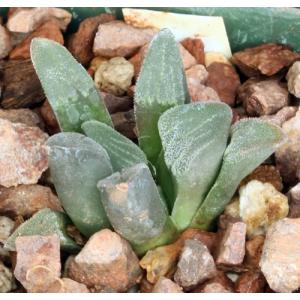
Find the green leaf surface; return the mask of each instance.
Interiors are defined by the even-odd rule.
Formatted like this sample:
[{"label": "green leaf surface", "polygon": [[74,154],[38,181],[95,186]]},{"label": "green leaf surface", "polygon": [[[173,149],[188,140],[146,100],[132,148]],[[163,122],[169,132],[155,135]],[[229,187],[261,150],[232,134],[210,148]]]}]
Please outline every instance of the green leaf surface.
[{"label": "green leaf surface", "polygon": [[103,147],[107,152],[109,156],[114,172],[120,171],[124,168],[130,167],[139,163],[143,163],[147,164],[147,159],[143,151],[134,143],[129,139],[124,136],[109,126],[103,123],[96,121],[88,121],[84,123],[83,122],[82,127],[83,131],[87,136],[91,138]]},{"label": "green leaf surface", "polygon": [[170,30],[164,28],[155,36],[151,42],[144,60],[139,77],[137,81],[134,100],[139,142],[140,147],[145,153],[149,160],[154,166],[161,151],[161,144],[158,131],[157,124],[159,118],[162,113],[171,107],[189,102],[189,96],[187,88],[185,74],[183,68],[182,60],[180,55],[178,46]]},{"label": "green leaf surface", "polygon": [[98,188],[100,192],[102,202],[108,217],[115,231],[131,242],[136,249],[148,250],[146,246],[155,247],[173,240],[176,229],[169,218],[167,208],[162,200],[157,187],[153,179],[149,168],[143,163],[142,163],[115,173],[107,178],[98,182]]},{"label": "green leaf surface", "polygon": [[110,225],[101,202],[100,196],[96,186],[98,181],[112,174],[112,168],[109,157],[105,149],[93,140],[79,133],[59,133],[48,138],[48,145],[50,146],[49,163],[50,174],[59,198],[65,210],[76,226],[85,236],[89,236],[103,228],[111,227]]},{"label": "green leaf surface", "polygon": [[231,132],[231,141],[224,154],[221,170],[215,183],[209,192],[194,218],[192,223],[192,227],[208,230],[211,226],[218,215],[222,213],[226,206],[230,201],[242,179],[257,167],[274,152],[283,139],[283,134],[280,128],[274,125],[259,119],[245,119],[240,121],[233,126]]},{"label": "green leaf surface", "polygon": [[47,98],[53,110],[62,131],[70,131],[81,132],[81,125],[84,121],[93,120],[97,120],[112,126],[112,121],[104,103],[97,90],[92,79],[86,71],[83,66],[78,63],[72,56],[65,47],[53,41],[42,38],[34,38],[31,44],[31,59],[37,74],[40,80]]},{"label": "green leaf surface", "polygon": [[29,219],[19,226],[13,233],[5,242],[4,248],[10,251],[15,251],[15,241],[17,237],[22,236],[42,235],[43,236],[57,234],[60,239],[60,243],[62,250],[73,253],[79,251],[80,247],[67,235],[66,226],[72,223],[66,214],[46,208],[41,210],[35,214]]},{"label": "green leaf surface", "polygon": [[173,182],[176,193],[176,197],[172,213],[172,217],[176,224],[178,229],[182,230],[188,227],[193,217],[213,183],[217,175],[227,143],[230,127],[232,115],[231,110],[227,105],[220,102],[203,102],[174,107],[163,114],[160,119],[158,125],[164,151],[165,162],[171,173],[173,178]]}]

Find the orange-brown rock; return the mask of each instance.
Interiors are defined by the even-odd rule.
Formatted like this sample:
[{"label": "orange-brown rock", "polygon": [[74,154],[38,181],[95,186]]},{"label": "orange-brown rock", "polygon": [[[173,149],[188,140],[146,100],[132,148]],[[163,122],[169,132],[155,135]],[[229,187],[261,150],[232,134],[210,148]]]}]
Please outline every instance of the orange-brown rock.
[{"label": "orange-brown rock", "polygon": [[226,63],[214,62],[207,67],[208,75],[206,86],[210,87],[216,91],[221,101],[231,106],[235,106],[235,100],[238,88],[240,85],[240,80],[239,76],[235,70],[234,67]]},{"label": "orange-brown rock", "polygon": [[289,96],[288,91],[286,85],[280,82],[276,79],[272,79],[262,80],[258,78],[251,78],[245,82],[242,86],[240,86],[237,92],[238,94],[238,101],[242,103],[246,111],[249,116],[256,116],[271,115],[277,112],[284,107],[288,105],[289,101]]},{"label": "orange-brown rock", "polygon": [[15,32],[21,32],[25,33],[32,32],[41,25],[51,20],[56,22],[59,26],[61,30],[65,30],[70,22],[72,18],[72,14],[65,10],[60,8],[48,7],[43,7],[27,8],[19,7],[17,8],[10,8],[8,16],[7,27],[10,31]]},{"label": "orange-brown rock", "polygon": [[48,135],[43,132],[37,127],[32,127],[19,123],[13,123],[7,120],[0,119],[0,144],[2,145],[0,151],[0,185],[7,187],[16,186],[20,184],[32,184],[36,183],[42,174],[48,167],[48,161],[47,146],[45,145]]},{"label": "orange-brown rock", "polygon": [[182,288],[177,284],[171,280],[167,278],[161,276],[154,286],[152,290],[152,293],[182,293]]},{"label": "orange-brown rock", "polygon": [[72,34],[68,40],[67,47],[72,54],[81,64],[86,65],[90,62],[94,55],[92,50],[93,46],[94,39],[99,25],[105,23],[109,22],[114,20],[116,18],[111,14],[101,14],[94,17],[90,17],[85,19],[81,22],[80,21],[79,27],[76,33]]},{"label": "orange-brown rock", "polygon": [[240,275],[238,279],[235,283],[235,292],[242,293],[259,293],[263,292],[266,285],[266,281],[262,273],[258,271],[249,271]]},{"label": "orange-brown rock", "polygon": [[200,64],[204,65],[205,63],[204,45],[201,39],[197,38],[187,38],[182,41],[181,42],[181,43],[185,49],[189,51],[189,52],[196,60],[198,64]]},{"label": "orange-brown rock", "polygon": [[49,100],[45,100],[43,104],[40,108],[40,113],[43,119],[50,134],[52,134],[60,132],[59,125],[53,111],[49,102],[47,101]]},{"label": "orange-brown rock", "polygon": [[294,52],[286,45],[268,43],[255,47],[246,49],[235,53],[232,58],[232,61],[246,76],[250,77],[254,76],[261,75],[271,76],[277,73],[285,67],[289,67],[293,62],[300,59],[300,54]]},{"label": "orange-brown rock", "polygon": [[46,23],[37,28],[36,30],[31,33],[19,44],[10,52],[9,58],[12,59],[26,59],[30,58],[30,46],[32,39],[36,38],[37,37],[42,38],[46,38],[57,42],[58,43],[62,44],[64,43],[64,39],[59,26],[56,21],[50,21]]},{"label": "orange-brown rock", "polygon": [[273,185],[278,191],[282,191],[283,186],[282,181],[279,170],[276,167],[272,165],[260,165],[245,178],[241,181],[240,186],[246,185],[249,182],[253,180],[257,180],[264,183],[269,183]]},{"label": "orange-brown rock", "polygon": [[14,274],[17,279],[25,288],[29,292],[33,292],[42,290],[56,280],[57,277],[60,277],[61,268],[60,259],[60,238],[56,235],[51,235],[49,236],[25,236],[17,237],[16,240],[17,262],[14,270]]},{"label": "orange-brown rock", "polygon": [[268,229],[266,237],[260,262],[260,267],[271,289],[277,292],[291,292],[297,290],[300,286],[300,260],[298,259],[300,251],[300,218],[293,219],[289,218],[285,218],[271,225]]},{"label": "orange-brown rock", "polygon": [[35,184],[33,185],[21,185],[12,188],[8,188],[0,187],[0,214],[8,215],[13,217],[20,216],[25,218],[29,218],[38,211],[44,208],[48,208],[59,211],[63,211],[63,210],[57,196],[55,196],[49,187],[42,186],[42,185]]},{"label": "orange-brown rock", "polygon": [[124,292],[126,291],[140,281],[142,274],[139,264],[138,258],[127,241],[122,238],[117,234],[108,229],[104,229],[92,235],[78,255],[70,263],[68,270],[68,274],[70,278],[78,282],[83,283],[89,288],[93,288],[95,291],[108,290],[112,290],[120,292]]},{"label": "orange-brown rock", "polygon": [[246,252],[244,264],[249,267],[254,269],[259,268],[259,263],[262,253],[265,237],[262,235],[258,235],[247,241],[246,244]]}]

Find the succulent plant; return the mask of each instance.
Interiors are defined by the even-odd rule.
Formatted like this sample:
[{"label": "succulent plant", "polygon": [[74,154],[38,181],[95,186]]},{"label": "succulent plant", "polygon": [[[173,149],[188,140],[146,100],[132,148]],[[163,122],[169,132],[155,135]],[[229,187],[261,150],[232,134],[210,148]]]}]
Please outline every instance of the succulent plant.
[{"label": "succulent plant", "polygon": [[[96,94],[90,78],[82,74],[84,70],[76,65],[71,57],[63,47],[53,42],[39,39],[33,41],[31,48],[35,67],[63,131],[76,131],[81,133],[60,133],[50,137],[48,144],[50,148],[49,158],[51,176],[62,205],[78,229],[87,236],[102,228],[110,226],[132,244],[138,254],[142,254],[155,247],[171,242],[177,237],[177,233],[189,227],[208,229],[222,212],[234,193],[241,180],[273,153],[283,138],[280,128],[261,120],[255,119],[243,120],[231,126],[231,109],[225,104],[218,102],[207,102],[189,103],[185,77],[177,44],[169,30],[165,29],[156,35],[150,45],[138,79],[134,101],[140,148],[134,143],[111,127],[111,121],[103,104],[99,98],[95,109]],[[68,62],[72,71],[66,71],[67,76],[77,69],[78,73],[74,78],[61,78]],[[78,117],[74,123],[67,115],[69,106],[74,108]],[[41,66],[48,54],[50,58],[51,66],[46,62],[46,67]],[[87,95],[83,98],[77,97],[77,93]],[[61,87],[68,79],[67,88]],[[56,87],[56,91],[50,90]]]}]

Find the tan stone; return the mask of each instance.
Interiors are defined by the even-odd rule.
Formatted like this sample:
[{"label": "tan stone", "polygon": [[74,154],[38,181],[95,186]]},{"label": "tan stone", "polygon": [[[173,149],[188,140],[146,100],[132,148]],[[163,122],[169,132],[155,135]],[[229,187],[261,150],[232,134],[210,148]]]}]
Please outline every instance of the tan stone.
[{"label": "tan stone", "polygon": [[260,262],[260,267],[271,289],[277,292],[292,292],[300,287],[300,262],[299,258],[300,248],[300,218],[294,219],[285,218],[276,222],[269,227],[267,233]]},{"label": "tan stone", "polygon": [[20,123],[13,123],[7,120],[0,119],[0,144],[2,145],[0,151],[0,185],[7,187],[16,186],[20,184],[33,184],[37,182],[41,175],[48,167],[48,161],[47,148],[45,144],[48,136],[37,127],[30,127]]},{"label": "tan stone", "polygon": [[114,21],[104,24],[100,24],[94,40],[93,51],[95,56],[102,56],[111,58],[119,56],[122,57],[129,57],[139,50],[139,48],[150,42],[153,37],[157,31],[156,29],[148,28],[137,28],[127,24],[121,21]]},{"label": "tan stone", "polygon": [[71,21],[72,17],[72,14],[63,9],[59,8],[47,7],[37,7],[35,8],[17,8],[9,14],[7,25],[8,29],[13,32],[22,32],[27,33],[33,31],[37,28],[42,24],[50,20],[55,20],[59,25],[62,30],[65,30],[68,25]]},{"label": "tan stone", "polygon": [[261,119],[271,122],[271,123],[276,125],[282,127],[283,124],[290,119],[295,116],[298,109],[298,107],[292,106],[286,106],[279,110],[276,114],[272,115],[266,115],[261,117]]},{"label": "tan stone", "polygon": [[289,200],[289,210],[288,217],[291,218],[300,218],[300,183],[298,183],[298,184],[291,188],[288,193],[287,195]]},{"label": "tan stone", "polygon": [[27,219],[40,210],[44,208],[49,208],[58,211],[63,211],[59,200],[49,187],[44,186],[35,184],[36,185],[20,185],[16,187],[12,188],[6,188],[0,187],[0,213],[8,215],[15,217],[17,216],[21,216]]},{"label": "tan stone", "polygon": [[0,59],[7,57],[12,48],[12,44],[11,37],[9,33],[6,29],[5,27],[0,24]]},{"label": "tan stone", "polygon": [[177,284],[171,280],[167,278],[161,276],[154,286],[152,290],[152,293],[182,293],[182,288]]},{"label": "tan stone", "polygon": [[0,293],[7,293],[14,289],[15,288],[15,284],[13,275],[11,270],[8,268],[0,261]]},{"label": "tan stone", "polygon": [[[9,236],[10,236],[13,231],[15,226],[15,222],[9,218],[5,216],[0,216],[0,243],[4,243]],[[1,205],[1,201],[0,203]]]},{"label": "tan stone", "polygon": [[288,89],[290,93],[299,98],[300,96],[300,62],[298,61],[296,62],[294,62],[294,63],[290,68],[286,76],[286,77],[288,84]]},{"label": "tan stone", "polygon": [[245,265],[255,269],[259,267],[259,263],[262,253],[265,237],[262,235],[258,235],[247,241],[246,244],[246,248]]},{"label": "tan stone", "polygon": [[96,233],[91,237],[77,256],[70,263],[68,273],[69,277],[77,282],[84,283],[88,288],[92,288],[98,291],[105,289],[109,289],[120,292],[125,292],[131,287],[138,283],[141,278],[142,273],[139,264],[138,258],[131,248],[128,242],[115,233],[108,229],[104,229]]}]

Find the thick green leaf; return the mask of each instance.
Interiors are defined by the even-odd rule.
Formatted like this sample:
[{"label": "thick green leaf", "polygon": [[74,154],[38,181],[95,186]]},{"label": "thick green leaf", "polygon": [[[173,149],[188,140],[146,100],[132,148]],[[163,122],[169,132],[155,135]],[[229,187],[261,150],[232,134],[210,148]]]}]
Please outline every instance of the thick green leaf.
[{"label": "thick green leaf", "polygon": [[112,126],[112,121],[104,103],[101,98],[95,86],[93,81],[86,71],[72,56],[65,47],[53,41],[42,38],[34,38],[31,44],[31,59],[37,74],[40,80],[45,93],[54,112],[62,131],[70,131],[81,132],[81,125],[84,121],[93,120],[98,120]]},{"label": "thick green leaf", "polygon": [[188,102],[189,98],[187,88],[185,75],[181,58],[177,44],[170,30],[164,29],[159,32],[153,39],[149,47],[141,69],[139,77],[137,81],[135,92],[135,110],[139,140],[139,144],[141,148],[145,153],[149,161],[155,165],[161,150],[161,144],[158,131],[157,124],[159,118],[162,113],[171,107]]},{"label": "thick green leaf", "polygon": [[172,216],[178,228],[182,230],[188,227],[193,217],[213,183],[218,173],[219,169],[226,146],[229,133],[232,114],[230,109],[227,105],[220,102],[209,102],[205,103],[197,103],[178,106],[170,109],[161,116],[158,125],[164,151],[165,162],[171,172],[176,193],[176,198],[172,212]]},{"label": "thick green leaf", "polygon": [[46,208],[41,210],[35,214],[29,219],[18,227],[9,238],[5,242],[4,248],[10,251],[15,251],[15,241],[18,236],[23,236],[40,235],[44,236],[53,234],[57,234],[59,237],[62,250],[69,252],[76,252],[80,250],[80,247],[67,235],[66,226],[72,224],[71,221],[66,214]]},{"label": "thick green leaf", "polygon": [[209,192],[194,218],[192,223],[192,227],[200,228],[205,230],[209,229],[216,217],[223,212],[224,208],[230,201],[242,179],[258,166],[274,152],[283,139],[283,134],[280,128],[276,126],[261,120],[252,118],[242,120],[233,126],[231,131],[231,141],[224,154],[222,166],[216,182]]},{"label": "thick green leaf", "polygon": [[155,247],[170,242],[175,238],[176,229],[169,217],[166,207],[162,200],[157,187],[153,179],[149,168],[143,163],[142,163],[115,173],[107,178],[98,182],[98,188],[100,192],[102,202],[108,217],[115,231],[131,242],[138,253],[146,251],[150,248]]},{"label": "thick green leaf", "polygon": [[143,162],[147,164],[147,159],[143,151],[135,144],[130,140],[109,126],[103,123],[96,121],[88,121],[84,123],[83,122],[82,127],[83,131],[87,136],[91,138],[103,147],[107,152],[110,158],[111,163],[114,171],[116,172],[121,170],[121,169],[130,167],[139,163]]},{"label": "thick green leaf", "polygon": [[105,149],[93,140],[79,133],[60,133],[48,138],[48,145],[50,146],[49,161],[49,165],[51,177],[60,200],[65,210],[76,226],[85,236],[89,236],[103,228],[109,227],[109,222],[107,218],[101,202],[99,193],[96,186],[98,181],[112,174],[112,167],[107,153]]}]

